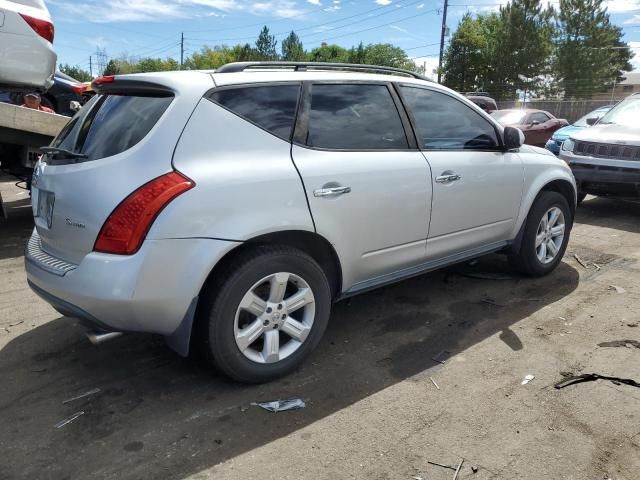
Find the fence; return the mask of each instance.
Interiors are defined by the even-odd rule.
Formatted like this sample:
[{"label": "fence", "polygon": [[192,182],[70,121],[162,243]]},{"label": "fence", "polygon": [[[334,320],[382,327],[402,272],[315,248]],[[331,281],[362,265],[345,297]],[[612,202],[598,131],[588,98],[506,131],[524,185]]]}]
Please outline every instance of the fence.
[{"label": "fence", "polygon": [[[572,123],[581,117],[598,108],[616,103],[616,99],[612,102],[609,100],[599,100],[584,99],[580,100],[535,100],[527,102],[526,108],[545,110],[552,114],[556,117],[565,119]],[[498,109],[520,108],[523,107],[522,102],[512,101],[502,101],[498,102]]]}]

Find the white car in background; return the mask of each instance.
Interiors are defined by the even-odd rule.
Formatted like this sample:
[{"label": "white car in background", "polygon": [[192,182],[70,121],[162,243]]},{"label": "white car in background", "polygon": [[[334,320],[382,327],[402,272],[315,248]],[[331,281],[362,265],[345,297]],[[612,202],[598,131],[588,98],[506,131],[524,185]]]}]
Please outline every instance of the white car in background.
[{"label": "white car in background", "polygon": [[43,0],[0,0],[0,88],[14,90],[46,90],[52,85],[57,57],[52,45],[54,37],[54,26],[48,10]]}]

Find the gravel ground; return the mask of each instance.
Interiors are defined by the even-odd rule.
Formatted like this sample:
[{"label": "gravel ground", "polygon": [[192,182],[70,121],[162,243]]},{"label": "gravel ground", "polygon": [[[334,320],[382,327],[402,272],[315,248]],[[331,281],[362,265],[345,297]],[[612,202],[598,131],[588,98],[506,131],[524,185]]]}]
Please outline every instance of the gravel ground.
[{"label": "gravel ground", "polygon": [[[619,340],[640,340],[640,207],[636,204],[589,197],[579,209],[567,255],[557,271],[543,279],[526,279],[511,274],[502,256],[494,255],[387,287],[337,304],[323,343],[299,371],[279,381],[260,386],[237,385],[166,348],[161,337],[130,334],[97,347],[89,345],[77,320],[62,317],[28,289],[23,268],[23,247],[32,227],[28,198],[5,180],[0,185],[11,218],[0,222],[0,409],[0,478],[5,479],[325,479],[452,479],[455,471],[432,465],[428,461],[457,466],[464,459],[458,479],[640,479],[640,388],[600,381],[554,389],[563,372],[606,374],[640,381],[640,349],[633,346],[599,347],[598,343]],[[306,409],[273,414],[252,406],[252,402],[292,397],[305,398]],[[79,412],[84,414],[58,429],[55,425]],[[98,392],[70,402],[63,401],[97,388]],[[536,377],[527,385],[520,384],[528,373]]]}]

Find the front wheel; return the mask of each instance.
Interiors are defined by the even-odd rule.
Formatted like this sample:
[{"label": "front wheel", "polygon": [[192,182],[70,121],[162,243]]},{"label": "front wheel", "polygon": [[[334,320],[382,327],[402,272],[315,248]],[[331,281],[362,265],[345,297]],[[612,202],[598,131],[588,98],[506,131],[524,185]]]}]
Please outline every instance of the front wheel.
[{"label": "front wheel", "polygon": [[213,365],[227,375],[239,381],[250,383],[266,382],[286,374],[298,367],[303,360],[318,344],[328,323],[331,303],[331,291],[326,277],[322,269],[311,257],[300,251],[286,247],[259,246],[242,254],[229,264],[217,285],[212,285],[207,294],[214,297],[205,302],[205,327],[203,334],[205,353]]},{"label": "front wheel", "polygon": [[542,191],[532,206],[526,220],[524,234],[520,251],[517,255],[510,257],[511,264],[520,272],[530,276],[543,276],[554,270],[560,262],[565,252],[568,242],[573,220],[571,212],[566,198],[557,192]]}]

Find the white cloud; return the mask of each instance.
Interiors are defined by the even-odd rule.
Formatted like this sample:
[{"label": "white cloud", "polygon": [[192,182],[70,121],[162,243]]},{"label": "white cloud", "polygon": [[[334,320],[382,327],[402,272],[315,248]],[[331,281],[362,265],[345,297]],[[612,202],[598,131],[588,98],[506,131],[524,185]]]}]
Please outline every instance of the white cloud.
[{"label": "white cloud", "polygon": [[313,5],[319,6],[321,5],[321,1],[319,0],[307,0],[307,2]]},{"label": "white cloud", "polygon": [[327,12],[331,12],[336,11],[341,9],[341,7],[340,6],[336,4],[337,5],[333,5],[327,8],[322,9]]},{"label": "white cloud", "polygon": [[636,14],[631,17],[623,22],[626,25],[636,25],[640,24],[640,15]]},{"label": "white cloud", "polygon": [[392,2],[392,0],[375,0],[375,3],[379,5],[385,6],[391,4]]},{"label": "white cloud", "polygon": [[422,3],[415,8],[420,9],[424,8],[425,4],[423,3]]},{"label": "white cloud", "polygon": [[607,8],[609,13],[625,13],[633,11],[636,11],[640,9],[640,0],[609,0],[604,2]]},{"label": "white cloud", "polygon": [[633,67],[634,72],[635,71],[640,71],[640,41],[632,41],[628,42],[629,46],[633,48],[633,50],[632,50],[635,54],[634,58],[632,58],[630,62]]}]

